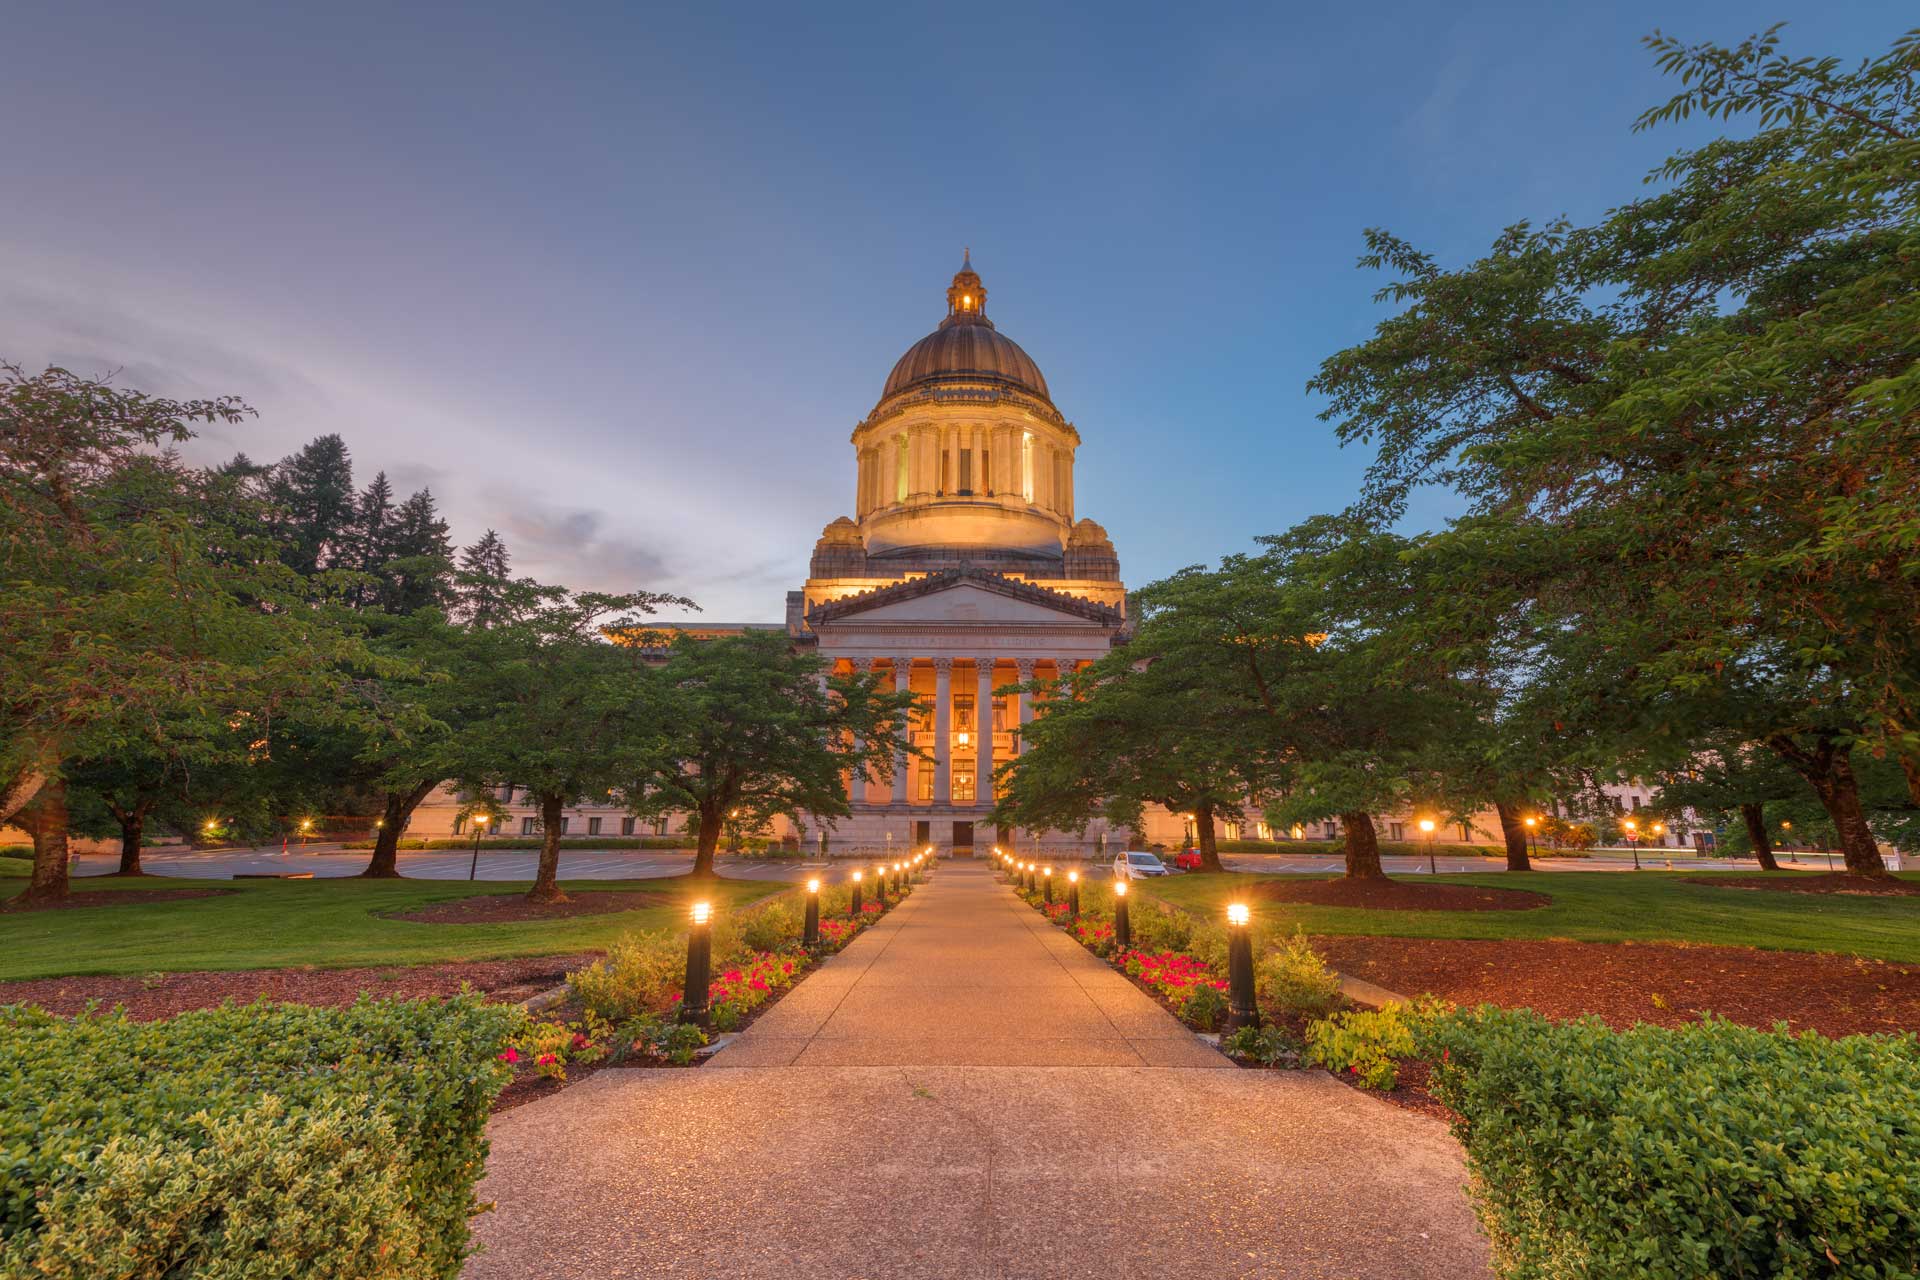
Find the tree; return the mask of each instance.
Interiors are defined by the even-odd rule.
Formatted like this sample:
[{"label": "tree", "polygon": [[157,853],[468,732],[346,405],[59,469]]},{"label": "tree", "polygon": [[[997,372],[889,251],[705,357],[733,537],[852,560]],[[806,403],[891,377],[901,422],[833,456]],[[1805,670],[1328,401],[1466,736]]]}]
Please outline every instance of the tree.
[{"label": "tree", "polygon": [[0,593],[0,791],[34,839],[35,865],[23,905],[67,896],[68,773],[77,761],[109,759],[131,749],[169,755],[185,737],[248,715],[264,723],[290,694],[323,694],[330,665],[352,658],[352,641],[295,605],[297,584],[266,550],[239,551],[243,537],[212,525],[201,480],[170,457],[147,457],[141,449],[188,438],[193,422],[237,423],[251,411],[235,399],[180,402],[147,396],[53,367],[37,375],[0,363],[0,560],[8,574]]},{"label": "tree", "polygon": [[676,597],[646,593],[573,593],[561,588],[517,582],[503,589],[503,611],[490,627],[472,632],[471,662],[464,669],[472,691],[467,713],[448,749],[452,771],[470,794],[507,784],[525,787],[540,810],[543,839],[537,876],[527,898],[535,903],[564,901],[557,878],[563,810],[584,797],[603,797],[635,776],[664,734],[664,703],[640,648],[611,642],[606,636],[641,631],[643,616],[664,605],[689,604]]},{"label": "tree", "polygon": [[320,436],[276,466],[266,487],[275,509],[283,562],[307,579],[326,569],[356,568],[357,510],[350,454],[344,441],[337,433]]},{"label": "tree", "polygon": [[805,814],[826,825],[850,812],[849,778],[888,780],[913,701],[910,693],[894,693],[877,673],[831,674],[818,654],[797,651],[785,633],[748,632],[714,639],[674,638],[665,664],[648,676],[650,743],[622,782],[626,804],[639,817],[685,811],[697,821],[698,839],[694,875],[713,875],[716,846],[729,820],[752,830],[780,813],[797,822]]},{"label": "tree", "polygon": [[1920,543],[1915,497],[1920,385],[1910,337],[1920,326],[1920,256],[1911,252],[1920,141],[1919,37],[1848,74],[1831,61],[1781,60],[1771,32],[1732,49],[1652,42],[1686,89],[1642,118],[1643,128],[1692,112],[1758,115],[1761,131],[1678,154],[1654,176],[1662,190],[1620,206],[1593,227],[1516,225],[1497,237],[1487,257],[1452,272],[1389,233],[1370,231],[1364,265],[1398,273],[1380,298],[1403,307],[1365,343],[1329,358],[1314,381],[1343,440],[1374,445],[1364,514],[1392,518],[1421,484],[1450,484],[1472,503],[1477,543],[1532,548],[1539,629],[1606,660],[1584,674],[1648,709],[1674,698],[1692,719],[1676,735],[1739,721],[1821,795],[1852,873],[1882,874],[1851,761],[1855,742],[1908,757],[1916,749],[1916,578],[1905,570]]},{"label": "tree", "polygon": [[488,529],[480,540],[464,549],[460,555],[456,592],[459,616],[469,625],[481,629],[489,628],[505,616],[508,590],[512,582],[509,571],[510,560],[507,548],[494,530]]},{"label": "tree", "polygon": [[1137,827],[1146,803],[1193,815],[1197,846],[1204,869],[1222,871],[1217,848],[1217,815],[1259,803],[1265,785],[1263,723],[1232,672],[1217,662],[1193,661],[1180,642],[1182,619],[1160,609],[1149,613],[1129,643],[1060,681],[1035,681],[1023,686],[1024,696],[1046,696],[1045,710],[1021,729],[1022,752],[996,770],[1004,788],[993,817],[999,825],[1083,832],[1091,819],[1102,815],[1114,826]]}]

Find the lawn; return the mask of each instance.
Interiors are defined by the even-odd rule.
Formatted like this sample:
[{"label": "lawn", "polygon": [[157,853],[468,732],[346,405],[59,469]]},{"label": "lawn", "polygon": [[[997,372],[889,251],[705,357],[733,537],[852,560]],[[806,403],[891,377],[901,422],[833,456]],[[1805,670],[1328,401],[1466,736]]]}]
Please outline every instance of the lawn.
[{"label": "lawn", "polygon": [[[0,915],[0,980],[76,975],[308,966],[332,968],[547,955],[599,949],[627,930],[684,927],[687,904],[700,895],[723,907],[739,906],[788,888],[778,882],[743,880],[695,883],[685,876],[659,879],[562,883],[568,892],[613,889],[669,893],[674,904],[622,912],[542,921],[489,924],[426,924],[384,918],[385,914],[482,893],[524,893],[527,885],[503,882],[331,879],[218,883],[232,893],[174,901]],[[77,894],[110,894],[120,891],[211,887],[208,881],[148,876],[133,881],[95,876],[74,881]]]},{"label": "lawn", "polygon": [[[1551,938],[1587,941],[1668,941],[1849,954],[1902,962],[1920,962],[1920,899],[1763,892],[1690,884],[1690,873],[1621,873],[1585,874],[1477,874],[1437,877],[1438,882],[1525,889],[1552,897],[1552,904],[1535,910],[1447,912],[1389,911],[1256,901],[1256,921],[1290,931],[1297,925],[1308,933],[1472,939]],[[1139,889],[1192,912],[1216,915],[1250,884],[1307,879],[1297,875],[1195,873],[1141,884]],[[1434,877],[1395,877],[1430,884]]]}]

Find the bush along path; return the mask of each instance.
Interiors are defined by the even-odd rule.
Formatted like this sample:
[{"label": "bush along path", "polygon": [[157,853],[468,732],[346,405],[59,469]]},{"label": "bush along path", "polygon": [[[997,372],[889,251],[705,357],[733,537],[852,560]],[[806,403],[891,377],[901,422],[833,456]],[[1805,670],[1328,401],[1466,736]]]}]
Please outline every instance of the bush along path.
[{"label": "bush along path", "polygon": [[[1745,1027],[1713,1016],[1678,1027],[1639,1025],[1616,1031],[1596,1017],[1557,1022],[1525,1009],[1460,1010],[1431,997],[1371,1010],[1346,1007],[1335,981],[1303,936],[1258,938],[1256,976],[1263,1025],[1225,1036],[1222,1047],[1244,1064],[1325,1066],[1347,1083],[1445,1118],[1468,1155],[1472,1199],[1501,1276],[1658,1275],[1690,1280],[1745,1275],[1892,1277],[1920,1272],[1920,1041],[1912,1033],[1828,1036]],[[1200,1028],[1212,1025],[1224,967],[1225,929],[1146,901],[1130,903],[1131,949],[1116,944],[1111,886],[1079,885],[1079,915],[1002,865],[1016,892]]]},{"label": "bush along path", "polygon": [[[540,1099],[604,1066],[679,1067],[695,1065],[718,1036],[737,1032],[797,983],[816,964],[840,950],[922,883],[931,869],[923,855],[863,873],[859,882],[827,887],[816,880],[742,909],[716,915],[710,925],[709,976],[705,1015],[697,1020],[684,1014],[691,920],[687,930],[635,931],[615,940],[603,957],[567,976],[566,997],[532,1017],[499,1056],[514,1075],[499,1104],[502,1109]],[[818,903],[815,938],[807,942],[808,898]]]}]

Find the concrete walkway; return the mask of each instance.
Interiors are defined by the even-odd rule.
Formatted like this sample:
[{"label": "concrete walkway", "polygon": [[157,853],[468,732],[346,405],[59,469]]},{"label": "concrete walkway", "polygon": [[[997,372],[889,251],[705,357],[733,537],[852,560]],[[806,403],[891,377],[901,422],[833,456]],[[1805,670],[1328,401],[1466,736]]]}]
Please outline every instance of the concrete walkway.
[{"label": "concrete walkway", "polygon": [[475,1223],[484,1252],[468,1265],[467,1277],[1029,1277],[1470,1277],[1486,1275],[1486,1253],[1461,1190],[1465,1177],[1458,1149],[1439,1123],[1357,1094],[1321,1073],[1242,1071],[1203,1045],[1155,1003],[1016,900],[981,867],[951,866],[804,982],[701,1070],[613,1070],[491,1122],[492,1155],[479,1196],[497,1207]]}]

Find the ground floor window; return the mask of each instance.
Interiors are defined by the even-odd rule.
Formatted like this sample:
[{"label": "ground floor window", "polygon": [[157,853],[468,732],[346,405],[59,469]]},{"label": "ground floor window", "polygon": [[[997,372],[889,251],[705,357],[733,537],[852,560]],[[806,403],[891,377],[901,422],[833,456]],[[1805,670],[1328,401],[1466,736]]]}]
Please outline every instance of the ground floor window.
[{"label": "ground floor window", "polygon": [[655,819],[653,823],[653,831],[655,835],[664,835],[667,829],[668,819],[664,816]]},{"label": "ground floor window", "polygon": [[455,836],[464,834],[466,819],[464,816],[457,816],[454,820],[452,831]]},{"label": "ground floor window", "polygon": [[635,832],[636,820],[632,817],[624,817],[621,822],[621,834],[624,836],[632,836]]},{"label": "ground floor window", "polygon": [[530,836],[536,834],[537,819],[530,817],[523,817],[521,827],[521,835],[526,836]]},{"label": "ground floor window", "polygon": [[1391,841],[1398,842],[1405,840],[1405,831],[1403,823],[1395,822],[1390,824],[1390,830],[1389,837]]},{"label": "ground floor window", "polygon": [[596,836],[602,834],[602,819],[599,817],[593,817],[588,819],[588,834]]},{"label": "ground floor window", "polygon": [[558,835],[565,836],[568,832],[570,823],[570,819],[564,816],[559,819],[558,828]]}]

